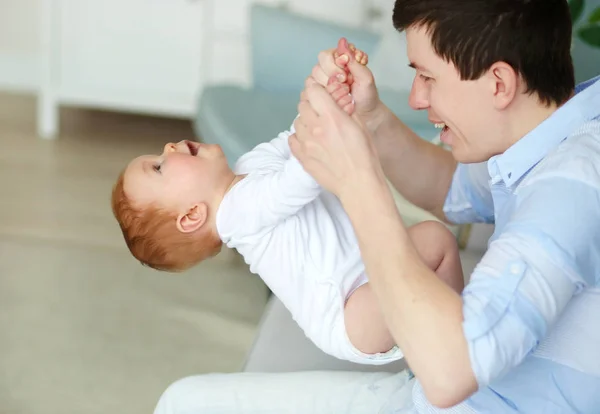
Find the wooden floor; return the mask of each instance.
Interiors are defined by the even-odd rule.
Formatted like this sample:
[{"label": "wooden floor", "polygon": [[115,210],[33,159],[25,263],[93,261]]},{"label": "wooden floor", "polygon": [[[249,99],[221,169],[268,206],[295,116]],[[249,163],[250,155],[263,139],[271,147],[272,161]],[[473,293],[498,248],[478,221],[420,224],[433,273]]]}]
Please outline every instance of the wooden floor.
[{"label": "wooden floor", "polygon": [[267,298],[267,291],[260,279],[250,274],[245,265],[228,252],[182,275],[173,276],[143,268],[128,254],[110,209],[110,192],[116,176],[131,158],[144,153],[158,153],[167,141],[195,138],[189,122],[85,110],[64,109],[61,113],[61,133],[57,140],[40,140],[35,133],[35,100],[32,96],[0,95],[0,330],[0,414],[34,414],[105,413],[149,414],[164,388],[180,377],[212,371],[234,371],[239,369],[254,338],[256,327]]}]

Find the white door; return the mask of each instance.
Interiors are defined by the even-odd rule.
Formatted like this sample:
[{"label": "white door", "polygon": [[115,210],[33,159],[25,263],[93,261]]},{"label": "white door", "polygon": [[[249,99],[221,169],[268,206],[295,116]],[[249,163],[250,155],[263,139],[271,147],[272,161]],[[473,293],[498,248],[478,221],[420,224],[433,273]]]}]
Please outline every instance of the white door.
[{"label": "white door", "polygon": [[202,36],[202,24],[203,0],[62,0],[55,3],[60,9],[58,13],[58,28],[59,61],[54,63],[58,69],[58,94],[60,100],[128,108],[139,109],[185,115],[193,110],[195,98],[201,86]]}]

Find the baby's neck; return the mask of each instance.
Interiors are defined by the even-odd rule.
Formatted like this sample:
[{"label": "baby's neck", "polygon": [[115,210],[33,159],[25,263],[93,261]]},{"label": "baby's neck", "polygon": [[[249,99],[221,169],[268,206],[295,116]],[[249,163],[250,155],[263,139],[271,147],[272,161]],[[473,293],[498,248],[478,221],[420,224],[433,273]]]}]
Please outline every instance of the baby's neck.
[{"label": "baby's neck", "polygon": [[225,193],[229,192],[233,187],[233,186],[246,177],[246,174],[242,175],[234,175],[234,179],[233,180],[228,187]]},{"label": "baby's neck", "polygon": [[228,181],[225,181],[223,186],[217,193],[217,199],[215,205],[218,207],[221,203],[226,194],[234,187],[236,183],[243,179],[246,175],[238,175],[232,174],[232,179]]},{"label": "baby's neck", "polygon": [[[226,194],[232,189],[235,184],[245,177],[245,175],[236,175],[232,172],[231,177],[233,179],[225,178],[218,185],[219,189],[215,192],[214,197],[210,204],[210,208],[215,212],[219,209],[222,202]],[[216,231],[216,223],[214,220],[214,214],[211,225]]]}]

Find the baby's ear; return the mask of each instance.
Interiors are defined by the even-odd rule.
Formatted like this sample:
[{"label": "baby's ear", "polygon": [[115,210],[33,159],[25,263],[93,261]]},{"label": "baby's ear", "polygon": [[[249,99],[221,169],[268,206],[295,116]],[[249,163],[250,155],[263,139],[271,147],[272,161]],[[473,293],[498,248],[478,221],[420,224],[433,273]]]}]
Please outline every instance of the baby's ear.
[{"label": "baby's ear", "polygon": [[206,223],[208,215],[208,207],[205,203],[201,203],[196,205],[191,208],[185,213],[178,216],[177,221],[177,229],[183,233],[190,233],[195,231],[199,229]]}]

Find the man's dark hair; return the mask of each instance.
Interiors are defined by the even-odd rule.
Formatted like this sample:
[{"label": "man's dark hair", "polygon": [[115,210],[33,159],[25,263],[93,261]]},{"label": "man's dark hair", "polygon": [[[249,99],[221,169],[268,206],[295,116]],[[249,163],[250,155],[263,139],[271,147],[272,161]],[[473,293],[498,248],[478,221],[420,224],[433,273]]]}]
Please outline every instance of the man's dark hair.
[{"label": "man's dark hair", "polygon": [[570,96],[575,86],[574,71],[571,55],[572,23],[567,0],[396,0],[393,15],[393,26],[400,31],[413,27],[422,27],[428,30],[434,51],[442,58],[454,64],[463,80],[475,80],[482,76],[495,62],[502,61],[510,65],[524,80],[528,88],[527,93],[537,93],[541,102],[547,105],[564,103]]}]

